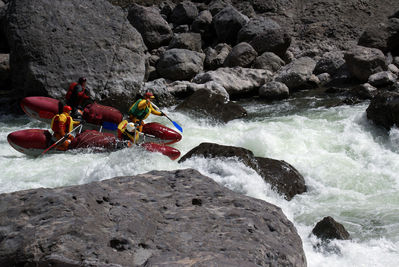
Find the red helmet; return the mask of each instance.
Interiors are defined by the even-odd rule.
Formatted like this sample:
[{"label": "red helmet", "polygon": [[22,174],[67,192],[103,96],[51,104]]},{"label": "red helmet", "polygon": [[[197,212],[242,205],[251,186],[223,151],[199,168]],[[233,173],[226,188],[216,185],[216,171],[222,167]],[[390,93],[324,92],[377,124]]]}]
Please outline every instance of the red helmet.
[{"label": "red helmet", "polygon": [[149,92],[146,92],[144,96],[147,100],[147,98],[152,98],[150,99],[154,98],[154,97],[153,93]]},{"label": "red helmet", "polygon": [[72,109],[70,106],[66,105],[63,107],[63,112],[68,112],[68,113],[73,110]]}]

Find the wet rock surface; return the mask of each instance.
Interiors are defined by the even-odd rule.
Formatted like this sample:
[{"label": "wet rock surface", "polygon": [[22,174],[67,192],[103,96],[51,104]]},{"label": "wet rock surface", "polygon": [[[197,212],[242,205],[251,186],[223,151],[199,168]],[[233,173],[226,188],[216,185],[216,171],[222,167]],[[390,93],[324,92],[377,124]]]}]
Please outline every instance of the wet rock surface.
[{"label": "wet rock surface", "polygon": [[276,190],[276,191],[285,196],[286,199],[291,200],[295,195],[303,193],[307,190],[303,176],[292,166],[284,161],[259,157],[255,157],[252,151],[239,147],[227,146],[211,143],[202,143],[186,153],[179,161],[180,163],[193,157],[216,158],[226,158],[233,157],[237,158],[247,166],[258,172],[260,176]]},{"label": "wet rock surface", "polygon": [[388,131],[393,125],[399,126],[399,92],[392,92],[384,91],[377,94],[371,101],[369,106],[366,111],[367,113],[367,117],[377,125],[386,128]]},{"label": "wet rock surface", "polygon": [[232,266],[306,266],[306,260],[300,239],[292,223],[285,217],[280,208],[266,202],[235,193],[219,185],[212,180],[191,169],[167,172],[157,171],[131,177],[121,177],[83,185],[53,189],[36,189],[0,195],[0,262],[1,266],[159,266],[166,264],[181,265],[182,261],[193,263],[197,266],[219,266],[225,264]]},{"label": "wet rock surface", "polygon": [[328,216],[329,217],[324,217],[321,221],[317,223],[315,227],[313,228],[312,233],[313,234],[323,240],[331,240],[333,239],[346,240],[350,239],[350,235],[344,227],[343,225],[335,221],[332,217]]},{"label": "wet rock surface", "polygon": [[236,119],[245,118],[247,114],[246,110],[241,106],[233,102],[227,100],[223,95],[217,94],[209,90],[204,89],[200,89],[187,98],[175,108],[178,110],[183,111],[193,112],[200,115],[210,118],[216,119],[217,121],[226,122]]}]

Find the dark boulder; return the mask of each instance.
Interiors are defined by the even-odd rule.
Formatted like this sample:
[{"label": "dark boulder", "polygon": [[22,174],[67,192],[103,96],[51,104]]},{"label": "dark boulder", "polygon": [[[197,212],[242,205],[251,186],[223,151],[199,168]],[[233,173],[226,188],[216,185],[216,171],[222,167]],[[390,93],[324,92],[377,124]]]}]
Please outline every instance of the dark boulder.
[{"label": "dark boulder", "polygon": [[368,83],[363,84],[353,87],[350,91],[350,95],[357,98],[361,100],[370,99],[374,98],[377,94],[378,92],[377,88],[376,88]]},{"label": "dark boulder", "polygon": [[276,81],[284,83],[291,90],[296,90],[313,88],[317,86],[313,80],[314,76],[313,73],[316,63],[314,60],[308,57],[302,57],[281,68],[277,75],[275,79]]},{"label": "dark boulder", "polygon": [[281,194],[285,196],[287,200],[291,200],[295,195],[305,193],[307,189],[303,176],[291,165],[286,162],[281,160],[277,160],[268,158],[256,157],[256,159],[258,166],[258,171],[259,173],[267,183],[271,184],[273,188],[277,190]]},{"label": "dark boulder", "polygon": [[368,79],[368,83],[375,87],[379,88],[382,87],[390,86],[394,84],[398,76],[388,71],[382,71],[384,72],[379,72],[371,75]]},{"label": "dark boulder", "polygon": [[121,177],[83,185],[51,189],[42,188],[0,195],[0,216],[1,220],[0,237],[0,266],[122,266],[184,266],[188,264],[198,266],[306,266],[306,260],[301,240],[294,226],[278,207],[261,200],[248,197],[234,192],[218,184],[210,178],[192,169],[172,171],[156,171],[132,177]]},{"label": "dark boulder", "polygon": [[374,48],[368,48],[360,46],[357,46],[346,52],[344,57],[347,65],[348,69],[352,75],[360,81],[367,82],[369,76],[375,73],[387,70],[387,65],[384,54],[383,55],[382,51]]},{"label": "dark boulder", "polygon": [[247,113],[245,109],[239,105],[231,101],[227,101],[225,97],[219,94],[212,93],[210,90],[200,89],[195,92],[176,107],[177,110],[187,111],[190,112],[194,112],[203,116],[206,116],[225,123],[232,120],[246,117]]},{"label": "dark boulder", "polygon": [[233,157],[237,158],[247,166],[258,172],[260,176],[276,190],[276,191],[285,196],[286,200],[291,200],[295,195],[303,193],[307,190],[303,176],[291,165],[283,161],[266,158],[255,157],[251,151],[243,148],[237,147],[220,145],[212,143],[201,143],[200,145],[194,148],[184,155],[179,161],[179,164],[192,157],[217,158],[226,158]]},{"label": "dark boulder", "polygon": [[276,22],[268,18],[260,17],[261,18],[252,19],[244,26],[241,29],[238,34],[238,42],[247,42],[260,54],[267,52],[272,52],[281,57],[284,57],[287,50],[291,43],[291,38],[286,30],[283,28]]},{"label": "dark boulder", "polygon": [[157,64],[157,70],[161,77],[172,80],[189,80],[197,74],[203,70],[203,62],[205,57],[204,54],[185,49],[181,49],[173,48],[175,49],[168,50],[163,54]]},{"label": "dark boulder", "polygon": [[190,29],[189,25],[185,24],[183,25],[179,25],[174,27],[173,30],[174,33],[186,33],[190,31]]},{"label": "dark boulder", "polygon": [[159,47],[163,45],[167,45],[171,39],[173,35],[172,31],[169,25],[166,20],[162,17],[157,8],[151,7],[145,7],[135,4],[129,9],[128,19],[133,26],[140,32],[147,47],[151,50]]},{"label": "dark boulder", "polygon": [[218,68],[223,66],[225,60],[231,51],[233,49],[228,44],[222,43],[217,45],[214,49],[210,47],[206,48],[204,51],[206,56],[204,64],[206,69],[210,70],[214,70]]},{"label": "dark boulder", "polygon": [[211,13],[207,10],[201,11],[197,18],[193,21],[191,28],[192,31],[195,32],[200,33],[203,41],[206,45],[211,45],[214,41],[215,38],[216,40],[216,34],[214,29],[212,23],[213,18]]},{"label": "dark boulder", "polygon": [[218,41],[220,43],[237,44],[237,35],[240,30],[247,22],[248,18],[235,9],[233,6],[229,5],[224,8],[214,16],[213,20],[213,24],[217,35]]},{"label": "dark boulder", "polygon": [[261,99],[270,100],[278,100],[285,99],[289,97],[289,89],[285,84],[278,82],[270,81],[272,82],[268,82],[261,87],[260,86],[259,92],[259,96]]},{"label": "dark boulder", "polygon": [[266,52],[261,55],[257,57],[253,63],[252,68],[269,70],[270,71],[274,73],[275,72],[282,68],[281,67],[285,65],[285,62],[278,56],[272,52]]},{"label": "dark boulder", "polygon": [[335,239],[344,240],[348,240],[350,239],[350,235],[346,230],[343,225],[335,221],[332,217],[328,216],[329,217],[324,217],[321,221],[316,224],[312,231],[312,234],[323,240],[331,240]]},{"label": "dark boulder", "polygon": [[9,54],[0,54],[0,90],[3,90],[8,91],[12,89],[11,87],[10,78],[10,69],[9,58]]},{"label": "dark boulder", "polygon": [[201,45],[201,34],[197,33],[188,32],[186,33],[175,34],[169,45],[169,49],[176,48],[186,49],[198,52],[202,52]]},{"label": "dark boulder", "polygon": [[144,80],[145,72],[145,45],[139,32],[131,26],[121,9],[104,0],[88,0],[83,3],[79,0],[64,1],[60,0],[20,0],[10,2],[7,14],[7,38],[9,42],[11,51],[10,58],[11,73],[13,86],[21,97],[31,95],[46,95],[56,98],[63,98],[71,82],[76,80],[81,76],[86,76],[94,100],[103,102],[107,101],[111,104],[119,103],[120,108],[127,107]]},{"label": "dark boulder", "polygon": [[10,53],[10,49],[8,44],[6,30],[6,14],[8,6],[9,5],[7,5],[0,1],[0,53]]},{"label": "dark boulder", "polygon": [[318,75],[323,73],[327,73],[331,75],[332,76],[336,75],[344,67],[345,63],[344,55],[342,52],[338,51],[339,52],[329,52],[323,55],[322,58],[317,61],[315,68],[313,72],[314,74]]},{"label": "dark boulder", "polygon": [[180,3],[174,8],[170,17],[170,21],[174,23],[174,24],[181,25],[186,24],[190,25],[198,15],[198,10],[195,4],[189,1],[184,1]]},{"label": "dark boulder", "polygon": [[257,52],[248,43],[242,42],[233,47],[232,51],[231,51],[227,57],[224,62],[224,66],[229,67],[234,67],[238,66],[242,67],[246,67],[250,66],[255,59],[257,55]]},{"label": "dark boulder", "polygon": [[172,14],[174,7],[175,9],[175,4],[172,2],[168,0],[164,1],[163,1],[158,5],[160,10],[160,14],[162,15],[164,19],[168,21],[171,14]]},{"label": "dark boulder", "polygon": [[212,0],[208,5],[208,9],[214,17],[217,13],[218,13],[223,9],[226,7],[227,3],[226,1],[220,0]]},{"label": "dark boulder", "polygon": [[388,131],[393,125],[399,126],[399,92],[381,92],[373,98],[369,106],[366,111],[367,111],[367,117],[377,125],[386,128]]}]

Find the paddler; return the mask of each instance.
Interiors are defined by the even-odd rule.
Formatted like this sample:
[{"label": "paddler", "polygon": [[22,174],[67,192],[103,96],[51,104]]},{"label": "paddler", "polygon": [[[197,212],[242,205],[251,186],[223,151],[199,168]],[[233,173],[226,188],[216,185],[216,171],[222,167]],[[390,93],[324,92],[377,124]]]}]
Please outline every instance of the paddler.
[{"label": "paddler", "polygon": [[86,101],[90,99],[89,95],[90,95],[88,90],[86,87],[87,79],[84,77],[80,77],[77,83],[75,82],[71,83],[67,92],[66,97],[67,105],[69,105],[72,109],[72,115],[76,118],[81,118],[83,106]]},{"label": "paddler", "polygon": [[138,144],[139,136],[139,132],[137,129],[137,127],[138,125],[131,122],[126,121],[128,120],[123,120],[118,126],[118,138],[122,141],[128,141],[127,143],[129,147],[133,144]]},{"label": "paddler", "polygon": [[134,103],[130,108],[128,112],[129,117],[130,121],[137,125],[138,125],[138,129],[141,133],[143,128],[144,123],[143,120],[144,120],[148,117],[150,113],[159,116],[164,116],[166,115],[162,112],[155,110],[152,105],[150,99],[154,99],[154,95],[150,92],[146,92],[144,96],[144,99],[141,98]]},{"label": "paddler", "polygon": [[57,141],[66,136],[67,137],[65,141],[61,144],[57,146],[57,150],[59,150],[63,151],[67,150],[69,145],[73,139],[74,137],[70,134],[69,133],[71,132],[75,125],[79,125],[80,123],[81,122],[74,121],[70,115],[70,114],[72,110],[71,106],[65,105],[61,114],[58,114],[53,117],[51,123],[51,128],[54,132],[53,136],[56,140]]}]

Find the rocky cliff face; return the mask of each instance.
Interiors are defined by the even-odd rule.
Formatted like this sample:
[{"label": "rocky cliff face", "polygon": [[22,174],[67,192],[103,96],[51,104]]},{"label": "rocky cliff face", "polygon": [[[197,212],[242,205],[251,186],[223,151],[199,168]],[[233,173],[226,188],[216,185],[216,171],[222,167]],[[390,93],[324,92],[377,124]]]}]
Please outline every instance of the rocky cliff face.
[{"label": "rocky cliff face", "polygon": [[285,217],[280,208],[260,200],[253,199],[230,191],[194,170],[189,169],[169,172],[152,172],[132,177],[122,177],[84,185],[52,189],[36,189],[0,195],[0,266],[184,266],[189,263],[198,266],[306,266],[306,261],[301,241],[292,223]]}]

